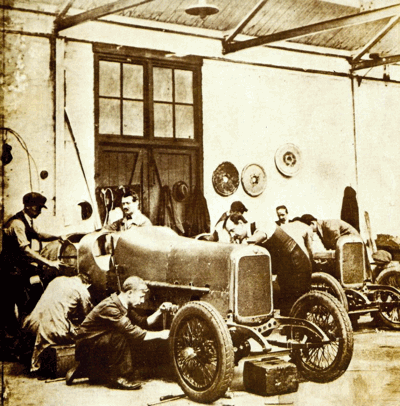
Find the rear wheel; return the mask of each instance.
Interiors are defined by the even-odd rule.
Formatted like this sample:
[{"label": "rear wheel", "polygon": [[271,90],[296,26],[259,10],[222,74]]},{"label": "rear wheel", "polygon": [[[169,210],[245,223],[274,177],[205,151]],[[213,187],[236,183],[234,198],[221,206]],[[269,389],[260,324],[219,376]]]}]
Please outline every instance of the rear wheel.
[{"label": "rear wheel", "polygon": [[173,319],[170,332],[170,348],[172,360],[179,384],[187,396],[192,400],[203,403],[211,403],[224,395],[233,378],[234,358],[234,353],[231,336],[224,320],[215,308],[206,302],[190,302],[181,308]]},{"label": "rear wheel", "polygon": [[333,381],[343,374],[347,369],[352,357],[353,349],[353,333],[350,320],[348,315],[342,304],[335,298],[326,292],[312,291],[299,298],[293,306],[291,311],[290,316],[302,319],[306,319],[321,328],[331,341],[329,343],[318,345],[317,337],[294,331],[294,338],[305,344],[303,348],[293,350],[292,357],[299,371],[306,379],[321,383]]},{"label": "rear wheel", "polygon": [[377,284],[383,285],[382,290],[378,290],[375,294],[374,300],[381,302],[388,305],[387,309],[378,311],[375,315],[375,321],[391,329],[400,330],[400,306],[396,305],[390,306],[393,301],[399,302],[400,296],[394,292],[391,292],[384,289],[384,285],[394,287],[398,289],[400,288],[400,273],[395,270],[388,270],[383,272],[378,276],[376,280]]},{"label": "rear wheel", "polygon": [[398,289],[400,289],[400,272],[396,270],[385,270],[379,274],[376,280],[376,283],[381,285],[385,285],[392,286]]}]

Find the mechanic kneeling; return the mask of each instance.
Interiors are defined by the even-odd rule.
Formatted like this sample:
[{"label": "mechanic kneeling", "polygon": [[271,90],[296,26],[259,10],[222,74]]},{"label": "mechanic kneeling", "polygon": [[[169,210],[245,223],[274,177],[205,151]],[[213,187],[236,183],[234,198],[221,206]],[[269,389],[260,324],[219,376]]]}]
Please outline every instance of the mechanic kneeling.
[{"label": "mechanic kneeling", "polygon": [[[145,302],[145,297],[148,290],[147,286],[141,278],[133,276],[126,279],[119,294],[115,293],[102,301],[89,313],[79,328],[76,343],[76,359],[79,363],[77,367],[72,369],[67,373],[66,380],[67,385],[72,384],[73,379],[84,376],[89,377],[90,383],[105,384],[113,388],[124,389],[138,389],[142,386],[134,381],[135,371],[138,366],[138,353],[149,355],[154,349],[154,343],[159,341],[159,351],[168,354],[168,342],[169,330],[155,331],[148,331],[147,328],[155,324],[164,311],[168,311],[172,307],[172,303],[163,303],[150,317],[141,317],[135,313],[134,308]],[[158,357],[153,352],[152,357]]]}]

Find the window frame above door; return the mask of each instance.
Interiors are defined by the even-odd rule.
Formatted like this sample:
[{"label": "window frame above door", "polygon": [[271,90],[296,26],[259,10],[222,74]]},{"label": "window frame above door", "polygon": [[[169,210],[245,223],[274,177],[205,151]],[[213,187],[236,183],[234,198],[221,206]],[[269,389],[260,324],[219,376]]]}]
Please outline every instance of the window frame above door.
[{"label": "window frame above door", "polygon": [[[95,128],[96,141],[101,144],[133,144],[179,147],[202,148],[202,97],[201,93],[202,85],[201,69],[203,62],[201,57],[192,56],[178,57],[166,52],[145,49],[93,43],[94,59]],[[132,135],[123,135],[122,124],[124,118],[120,117],[120,134],[99,134],[100,100],[108,98],[99,94],[99,86],[100,64],[103,61],[115,62],[123,64],[134,64],[143,66],[143,135],[138,136]],[[166,102],[165,105],[171,104],[173,113],[172,137],[155,137],[154,114],[154,106],[156,102],[153,98],[153,68],[161,68],[170,69],[173,75],[180,70],[192,72],[192,81],[193,101],[188,103],[176,101],[174,95],[172,102]],[[181,138],[177,137],[175,120],[177,107],[193,106],[193,138]],[[120,110],[124,100],[121,95]],[[176,94],[173,86],[172,93]]]}]

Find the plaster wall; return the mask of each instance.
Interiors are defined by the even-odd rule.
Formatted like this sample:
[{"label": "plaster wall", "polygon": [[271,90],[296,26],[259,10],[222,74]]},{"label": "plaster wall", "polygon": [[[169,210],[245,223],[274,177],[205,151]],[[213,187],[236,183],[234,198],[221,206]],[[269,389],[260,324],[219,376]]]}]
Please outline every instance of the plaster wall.
[{"label": "plaster wall", "polygon": [[[44,210],[38,221],[51,224],[55,203],[54,174],[55,157],[54,152],[54,134],[52,86],[50,78],[50,48],[48,39],[28,36],[7,34],[4,51],[6,60],[4,76],[5,78],[3,111],[4,115],[4,126],[11,129],[18,134],[20,138],[16,137],[9,132],[5,134],[7,141],[12,147],[13,160],[4,167],[4,212],[6,218],[22,208],[22,196],[32,189],[42,193],[47,196],[48,200],[47,204],[48,210]],[[41,171],[48,171],[48,178],[42,179],[39,175]],[[21,139],[22,144],[17,140]]]},{"label": "plaster wall", "polygon": [[[248,216],[275,220],[275,206],[282,204],[288,206],[290,218],[309,212],[320,218],[339,217],[344,187],[350,185],[355,186],[355,169],[353,139],[353,122],[349,79],[257,67],[210,61],[206,61],[203,68],[204,162],[205,194],[212,210],[213,220],[217,220],[223,210],[229,209],[230,202],[241,199],[249,210]],[[258,198],[247,195],[241,184],[235,194],[229,197],[222,197],[215,193],[211,181],[213,172],[222,161],[232,162],[241,173],[246,165],[254,163],[262,165],[267,175],[267,188]],[[276,168],[274,159],[276,150],[285,143],[293,143],[300,149],[302,156],[302,169],[295,177],[284,177]]]},{"label": "plaster wall", "polygon": [[400,85],[393,84],[386,86],[382,84],[367,81],[355,86],[357,141],[357,158],[359,177],[359,196],[362,206],[369,214],[372,228],[376,233],[389,234],[396,236],[400,236],[400,224],[399,220],[400,206],[400,166],[399,162],[400,116],[397,109],[400,104]]}]

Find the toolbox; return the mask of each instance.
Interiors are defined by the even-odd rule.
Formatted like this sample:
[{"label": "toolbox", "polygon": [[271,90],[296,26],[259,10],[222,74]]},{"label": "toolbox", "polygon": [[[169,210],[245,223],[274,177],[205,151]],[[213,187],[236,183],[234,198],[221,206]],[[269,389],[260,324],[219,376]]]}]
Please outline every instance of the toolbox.
[{"label": "toolbox", "polygon": [[67,371],[73,367],[74,367],[76,363],[75,358],[75,345],[53,345],[49,347],[44,350],[41,356],[42,369],[45,375],[51,378],[56,378],[65,377]]},{"label": "toolbox", "polygon": [[253,360],[245,361],[244,365],[243,376],[244,385],[247,391],[265,396],[269,396],[295,392],[298,390],[298,374],[296,365],[276,357],[270,357],[259,360]]}]

